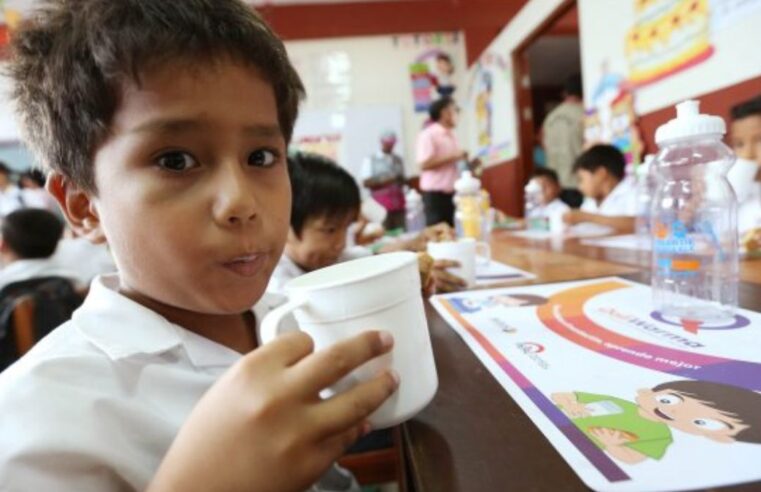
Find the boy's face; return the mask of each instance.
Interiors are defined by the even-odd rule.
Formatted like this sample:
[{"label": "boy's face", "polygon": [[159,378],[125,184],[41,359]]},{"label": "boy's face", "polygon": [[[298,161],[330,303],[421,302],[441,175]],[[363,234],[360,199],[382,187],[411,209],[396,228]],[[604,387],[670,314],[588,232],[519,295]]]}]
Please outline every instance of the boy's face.
[{"label": "boy's face", "polygon": [[636,401],[640,408],[640,414],[651,420],[658,421],[684,432],[708,438],[718,442],[727,443],[734,442],[734,437],[741,431],[749,427],[738,418],[728,415],[697,399],[671,390],[664,390],[655,392],[649,389],[638,390]]},{"label": "boy's face", "polygon": [[577,176],[579,189],[584,196],[596,199],[599,198],[602,193],[602,186],[607,176],[607,171],[603,168],[598,168],[593,172],[583,169],[579,169],[576,174]]},{"label": "boy's face", "polygon": [[560,192],[560,188],[558,184],[550,179],[545,177],[537,177],[533,179],[538,183],[542,193],[543,204],[546,205],[552,202],[559,196]]},{"label": "boy's face", "polygon": [[441,73],[445,74],[450,75],[454,73],[454,67],[450,60],[443,58],[438,58],[436,63],[437,65],[437,70]]},{"label": "boy's face", "polygon": [[286,253],[290,259],[306,271],[311,271],[335,264],[346,247],[347,231],[354,219],[350,214],[344,217],[324,217],[310,218],[305,221],[299,237],[291,228],[289,233],[286,248]]},{"label": "boy's face", "polygon": [[757,162],[761,166],[761,115],[752,115],[732,122],[731,127],[731,137],[730,141],[734,150],[738,157]]},{"label": "boy's face", "polygon": [[285,142],[279,127],[277,108],[272,87],[256,69],[221,60],[217,65],[191,70],[186,64],[170,63],[142,73],[141,87],[125,86],[106,141],[98,148],[94,158],[97,196],[88,196],[90,214],[82,218],[78,228],[94,240],[101,234],[108,242],[118,263],[123,292],[133,297],[150,299],[172,307],[205,314],[234,314],[250,309],[264,292],[287,236],[290,211],[290,188],[285,161]]}]

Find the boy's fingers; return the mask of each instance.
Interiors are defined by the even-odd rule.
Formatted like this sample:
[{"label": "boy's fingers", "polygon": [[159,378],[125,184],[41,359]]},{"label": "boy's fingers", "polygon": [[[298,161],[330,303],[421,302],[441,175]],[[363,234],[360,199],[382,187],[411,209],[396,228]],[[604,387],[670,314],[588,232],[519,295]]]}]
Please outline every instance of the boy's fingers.
[{"label": "boy's fingers", "polygon": [[302,332],[295,331],[282,334],[270,342],[262,346],[252,353],[264,357],[272,358],[275,363],[287,367],[291,366],[314,352],[314,343],[310,336]]},{"label": "boy's fingers", "polygon": [[372,359],[387,353],[392,349],[394,342],[392,337],[388,332],[368,331],[349,339],[344,340],[314,354],[295,365],[293,375],[296,381],[297,386],[302,389],[306,396],[314,396],[322,390],[332,385],[366,362]]},{"label": "boy's fingers", "polygon": [[443,270],[444,269],[448,268],[459,267],[460,263],[456,261],[450,260],[436,260],[434,263],[434,268]]},{"label": "boy's fingers", "polygon": [[399,384],[398,376],[393,373],[387,372],[371,380],[360,384],[319,404],[316,408],[315,419],[318,423],[317,427],[321,434],[317,439],[328,439],[341,434],[363,422],[395,392]]},{"label": "boy's fingers", "polygon": [[370,428],[369,423],[364,422],[354,426],[342,433],[327,439],[323,444],[323,448],[329,454],[328,458],[333,462],[346,453],[346,450],[356,443],[358,439],[362,437],[368,433]]}]

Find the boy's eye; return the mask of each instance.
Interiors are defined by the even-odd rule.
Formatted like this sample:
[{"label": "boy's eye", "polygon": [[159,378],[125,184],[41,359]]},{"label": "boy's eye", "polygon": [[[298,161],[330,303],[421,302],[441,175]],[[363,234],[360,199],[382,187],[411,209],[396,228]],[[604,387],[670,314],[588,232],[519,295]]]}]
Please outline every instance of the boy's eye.
[{"label": "boy's eye", "polygon": [[278,155],[273,151],[264,149],[260,149],[251,153],[248,159],[248,164],[252,166],[261,167],[269,167],[275,164],[278,159]]},{"label": "boy's eye", "polygon": [[702,429],[713,431],[724,430],[730,428],[726,423],[716,420],[703,418],[699,418],[692,421],[694,425]]},{"label": "boy's eye", "polygon": [[657,401],[661,404],[666,405],[675,405],[684,401],[679,396],[672,394],[665,394],[657,397]]},{"label": "boy's eye", "polygon": [[157,160],[157,164],[163,169],[174,172],[182,172],[197,167],[198,164],[194,157],[184,152],[172,152],[161,155]]}]

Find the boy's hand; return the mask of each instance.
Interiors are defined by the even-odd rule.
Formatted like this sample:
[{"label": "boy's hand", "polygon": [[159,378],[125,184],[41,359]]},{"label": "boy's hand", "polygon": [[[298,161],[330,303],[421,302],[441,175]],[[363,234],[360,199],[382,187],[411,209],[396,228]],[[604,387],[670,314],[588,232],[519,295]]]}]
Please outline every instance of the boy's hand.
[{"label": "boy's hand", "polygon": [[312,340],[302,332],[286,334],[248,354],[222,376],[197,404],[172,445],[150,487],[149,491],[205,491],[209,490],[273,492],[302,491],[309,488],[321,475],[356,439],[370,430],[366,420],[398,387],[398,378],[388,372],[327,400],[322,400],[318,394],[364,363],[391,350],[393,341],[387,333],[367,332],[314,354]]},{"label": "boy's hand", "polygon": [[459,262],[447,260],[438,260],[433,263],[432,275],[435,292],[440,293],[445,293],[458,291],[467,287],[467,283],[461,278],[452,274],[448,271],[449,268],[458,267],[460,266]]},{"label": "boy's hand", "polygon": [[616,447],[624,445],[631,441],[628,435],[620,430],[600,427],[589,430],[590,434],[600,441],[606,449],[610,447]]}]

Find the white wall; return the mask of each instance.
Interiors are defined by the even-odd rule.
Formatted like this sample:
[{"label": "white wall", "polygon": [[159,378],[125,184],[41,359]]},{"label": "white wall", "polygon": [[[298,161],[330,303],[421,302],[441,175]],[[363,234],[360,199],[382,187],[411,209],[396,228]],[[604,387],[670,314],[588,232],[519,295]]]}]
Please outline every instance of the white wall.
[{"label": "white wall", "polygon": [[[404,157],[408,174],[415,174],[419,172],[415,163],[415,140],[428,114],[415,112],[410,73],[410,65],[422,54],[434,49],[440,49],[450,54],[454,62],[456,86],[463,87],[466,60],[464,39],[460,33],[446,33],[439,35],[431,33],[418,35],[382,36],[370,36],[286,42],[286,48],[307,89],[307,99],[301,110],[305,118],[312,120],[310,112],[334,112],[339,120],[352,107],[355,111],[368,107],[368,118],[384,109],[398,108],[401,118],[400,144],[396,149]],[[365,154],[369,154],[379,147],[377,143],[368,147]],[[357,167],[357,162],[344,162],[345,167],[352,169]],[[350,158],[344,151],[338,155],[355,160],[357,155],[355,150]],[[368,137],[369,141],[377,142],[379,134]],[[464,89],[458,89],[454,96],[464,93]],[[297,124],[297,133],[301,130]]]},{"label": "white wall", "polygon": [[[513,78],[512,53],[540,24],[557,10],[564,0],[530,0],[510,22],[486,50],[476,63],[470,67],[468,75],[468,103],[465,112],[468,148],[481,154],[487,166],[518,157],[519,152],[518,125],[518,118]],[[484,148],[483,141],[479,142],[479,128],[483,128],[484,122],[483,118],[479,121],[477,110],[477,99],[479,95],[479,81],[485,72],[490,72],[493,83],[491,102],[491,119],[492,135],[490,148]]]}]

